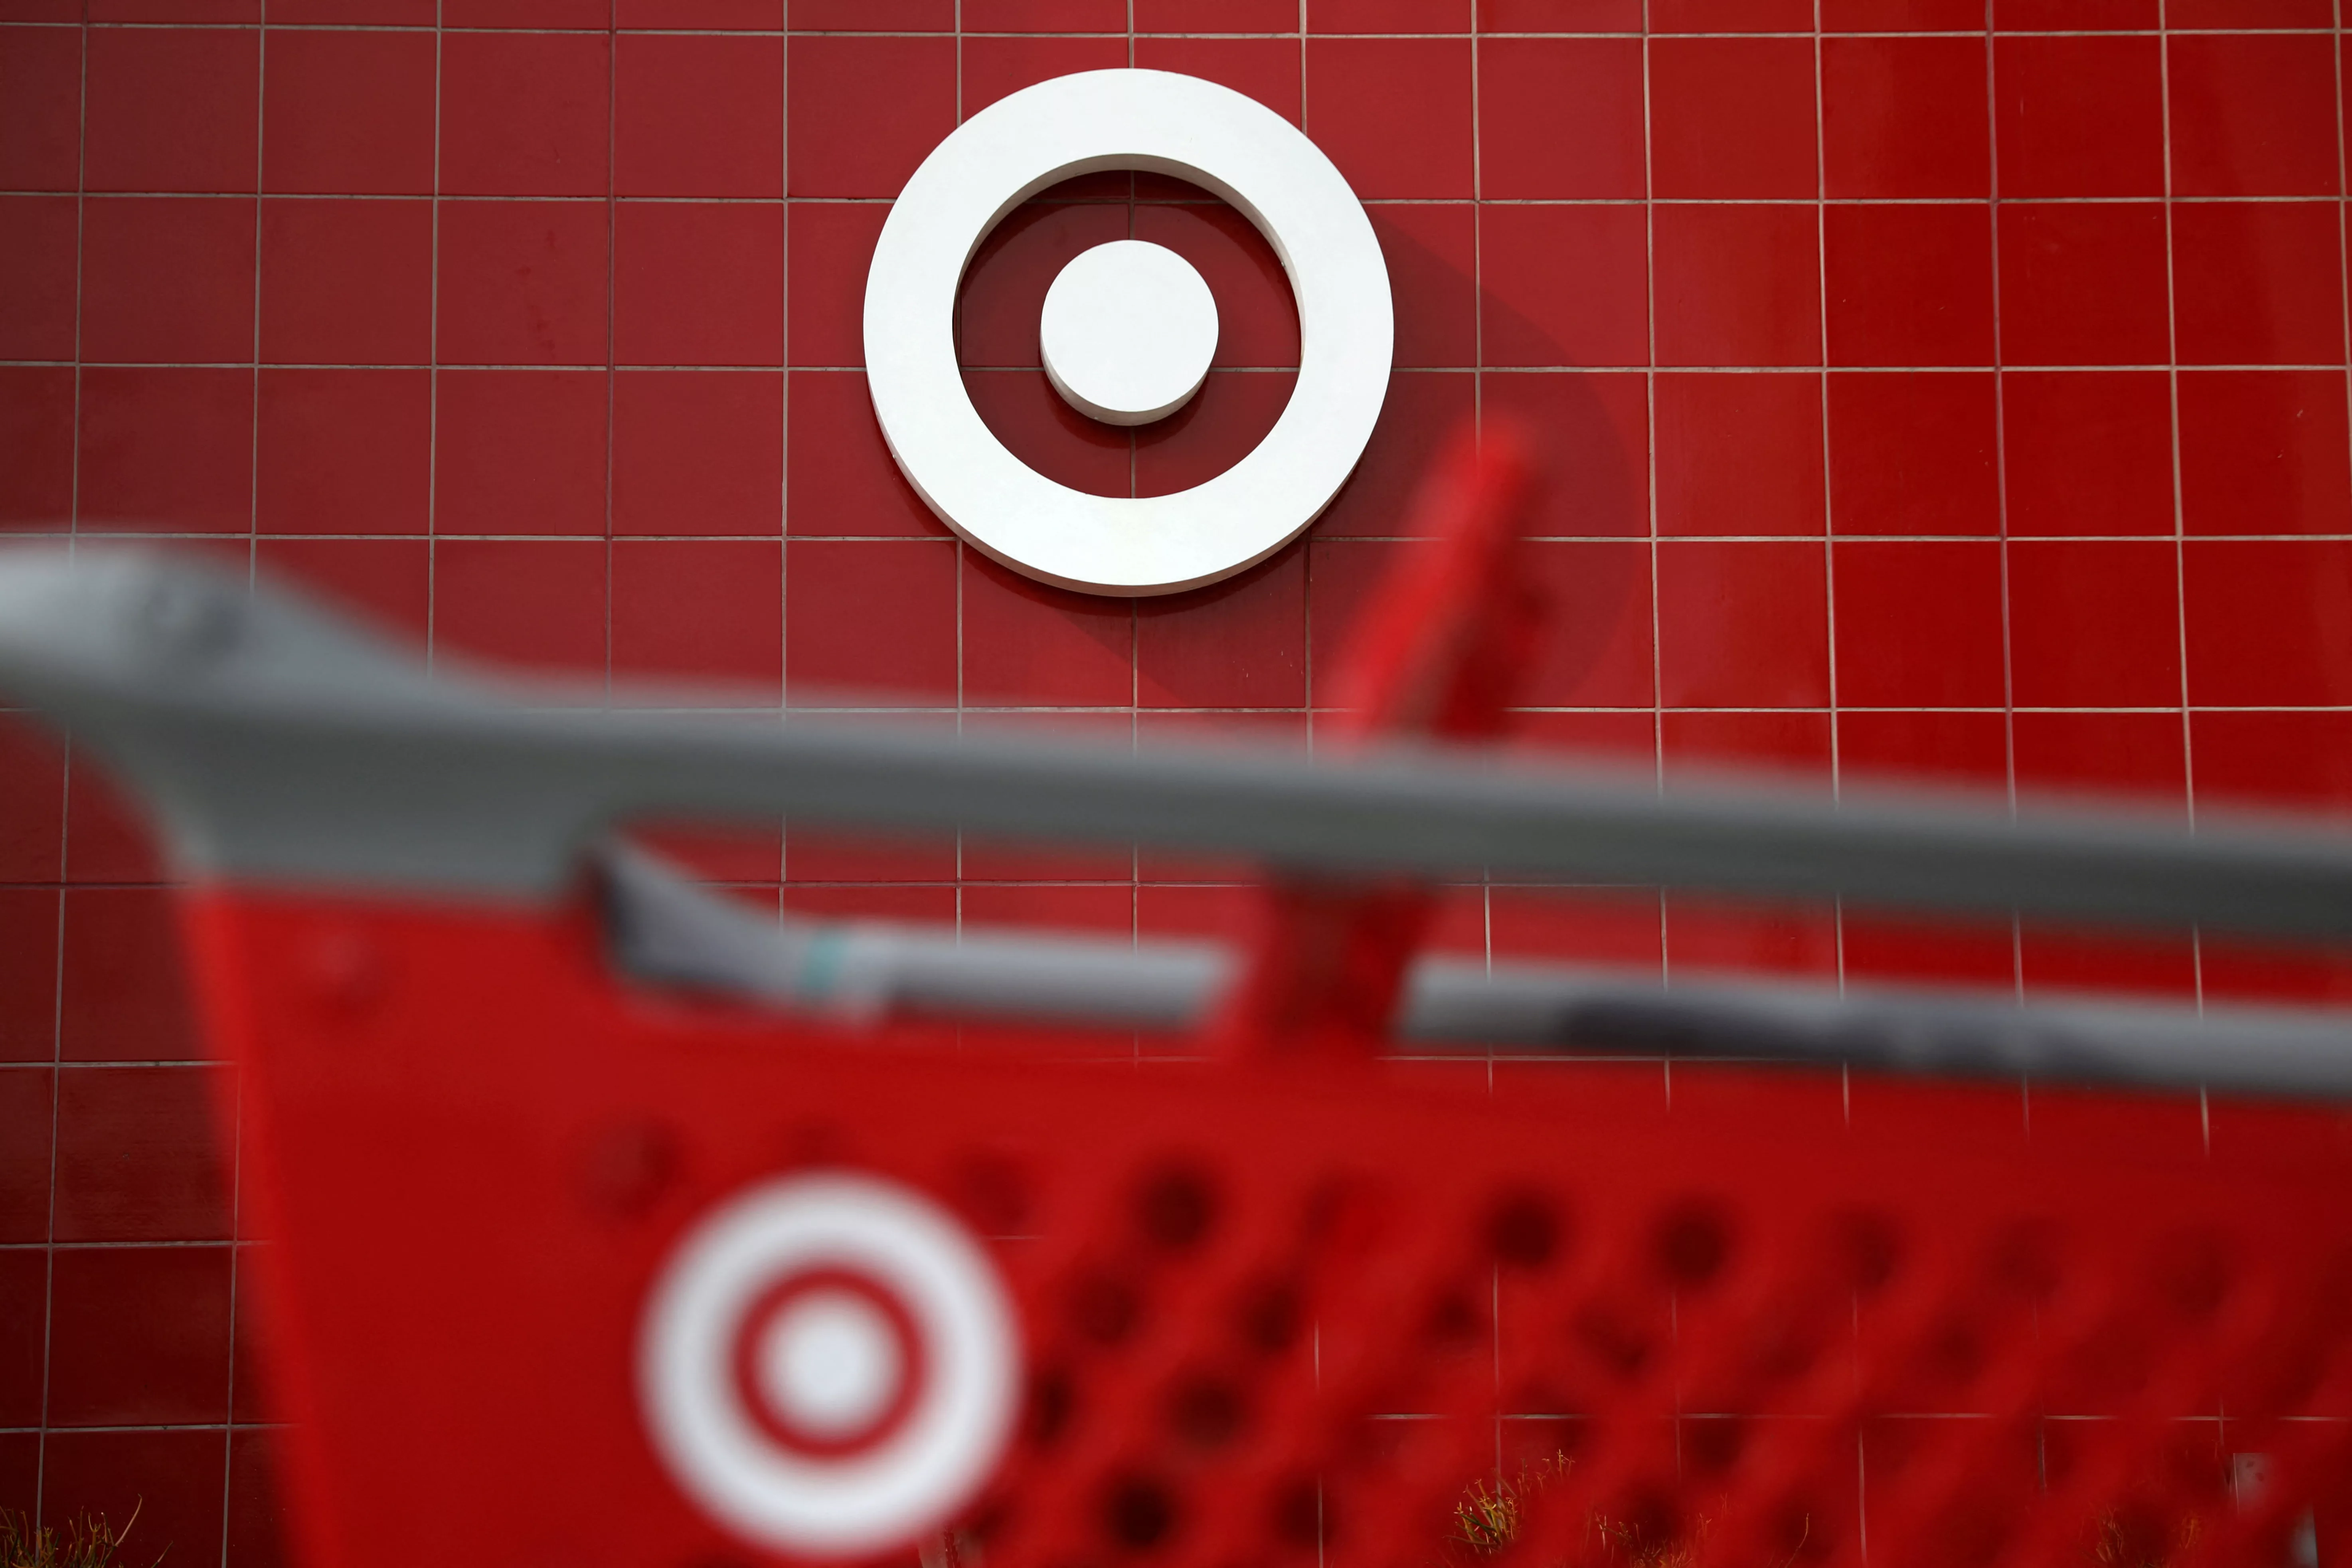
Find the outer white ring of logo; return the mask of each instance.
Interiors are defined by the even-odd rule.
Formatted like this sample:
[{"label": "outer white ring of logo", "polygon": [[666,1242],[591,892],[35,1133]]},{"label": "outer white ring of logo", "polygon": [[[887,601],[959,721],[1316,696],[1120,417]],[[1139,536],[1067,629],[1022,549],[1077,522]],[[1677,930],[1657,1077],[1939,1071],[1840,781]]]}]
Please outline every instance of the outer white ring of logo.
[{"label": "outer white ring of logo", "polygon": [[[1217,581],[1265,558],[1312,522],[1335,495],[1366,447],[1385,395],[1392,354],[1393,312],[1383,256],[1363,209],[1332,163],[1293,124],[1244,95],[1196,78],[1152,70],[1116,69],[1066,75],[1018,91],[973,116],[935,149],[906,185],[887,220],[869,270],[863,316],[866,367],[877,417],[897,463],[933,510],[965,539],[1007,566],[1058,585],[1112,595],[1156,595]],[[1090,496],[1044,478],[1009,452],[982,421],[962,384],[953,330],[958,286],[972,253],[1004,214],[1038,191],[1079,174],[1129,168],[1171,174],[1212,190],[1253,220],[1284,263],[1299,309],[1302,365],[1289,405],[1260,445],[1224,473],[1176,495],[1135,499]]]},{"label": "outer white ring of logo", "polygon": [[[923,1196],[864,1175],[834,1173],[779,1179],[748,1189],[709,1215],[678,1245],[655,1289],[641,1326],[638,1363],[640,1402],[656,1447],[676,1480],[713,1515],[751,1540],[787,1553],[853,1556],[897,1547],[945,1522],[992,1472],[1015,1417],[1021,1363],[1014,1314],[990,1259],[957,1221]],[[824,1270],[850,1271],[871,1279],[903,1305],[920,1340],[924,1370],[909,1412],[876,1447],[837,1458],[798,1455],[769,1439],[741,1403],[733,1369],[745,1318],[764,1293],[797,1276]]]}]

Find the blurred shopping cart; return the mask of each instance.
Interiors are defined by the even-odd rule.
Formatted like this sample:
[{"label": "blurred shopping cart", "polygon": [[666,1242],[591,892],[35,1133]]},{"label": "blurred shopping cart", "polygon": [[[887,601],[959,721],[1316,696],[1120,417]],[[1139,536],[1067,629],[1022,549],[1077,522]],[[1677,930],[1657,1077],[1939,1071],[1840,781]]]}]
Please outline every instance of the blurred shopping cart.
[{"label": "blurred shopping cart", "polygon": [[[443,673],[281,593],[179,560],[116,551],[0,556],[0,684],[99,750],[151,803],[174,849],[212,1046],[238,1066],[300,1546],[319,1564],[953,1560],[997,1564],[1960,1564],[2352,1563],[2352,1159],[2332,1104],[2352,1094],[2352,1029],[2326,1016],[1724,985],[1664,989],[1591,972],[1422,957],[1430,881],[1479,873],[2300,938],[2352,936],[2352,841],[2319,832],[1829,802],[1749,788],[1660,795],[1652,781],[1503,763],[1467,745],[1498,727],[1530,617],[1510,585],[1521,464],[1500,441],[1452,458],[1421,500],[1427,535],[1371,610],[1313,760],[1212,746],[1161,753],[824,721],[725,719],[557,701],[547,688]],[[1269,868],[1261,927],[1234,944],[1137,942],[755,916],[614,837],[652,815],[1247,856]],[[1942,1075],[1844,1126],[1783,1114],[1821,1096],[1783,1070],[1741,1079],[1741,1106],[1637,1114],[1559,1060],[1595,1053]],[[2194,1150],[2021,1139],[1966,1079],[2022,1076],[2095,1105],[2146,1095],[2218,1096],[2250,1134]]]}]

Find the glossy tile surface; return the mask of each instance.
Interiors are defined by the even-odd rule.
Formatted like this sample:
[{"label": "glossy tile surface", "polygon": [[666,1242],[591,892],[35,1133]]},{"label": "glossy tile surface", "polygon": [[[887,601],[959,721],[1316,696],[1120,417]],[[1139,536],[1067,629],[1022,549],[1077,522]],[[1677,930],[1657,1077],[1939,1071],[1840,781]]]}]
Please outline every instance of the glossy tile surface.
[{"label": "glossy tile surface", "polygon": [[[2352,431],[2347,431],[2343,38],[2327,0],[0,0],[0,531],[21,538],[162,537],[310,585],[445,656],[604,679],[721,684],[738,706],[909,707],[947,726],[1034,722],[1155,742],[1213,731],[1307,747],[1353,616],[1399,543],[1410,487],[1447,428],[1476,415],[1528,421],[1552,468],[1528,560],[1553,615],[1528,668],[1519,742],[1651,768],[1664,786],[1747,765],[1824,792],[1899,778],[2038,801],[2091,789],[2181,815],[2241,803],[2352,808]],[[1360,471],[1308,537],[1224,584],[1134,605],[1045,589],[961,546],[903,482],[870,416],[858,328],[865,268],[890,196],[960,117],[1052,74],[1129,63],[1218,79],[1304,126],[1366,199],[1396,287],[1398,371]],[[206,1118],[236,1095],[193,1040],[159,858],[86,755],[0,713],[0,1506],[130,1506],[181,1556],[259,1565],[278,1552],[259,1326],[236,1280],[259,1239]],[[957,327],[974,404],[1016,453],[1065,483],[1117,496],[1181,489],[1232,464],[1279,416],[1297,364],[1297,316],[1275,252],[1237,214],[1172,180],[1097,174],[1016,210],[974,258]],[[1854,910],[1754,909],[1633,889],[1470,888],[1449,892],[1436,941],[1464,952],[1973,984],[2343,998],[2338,956],[1915,922]],[[1198,935],[1246,917],[1233,868],[961,844],[872,844],[769,824],[661,843],[772,908]],[[1118,433],[1073,416],[1037,367],[1035,310],[1056,268],[1087,245],[1134,235],[1184,254],[1216,291],[1224,336],[1202,394],[1164,425]],[[1593,1091],[1663,1115],[1655,1068],[1590,1068]],[[1906,1090],[1860,1083],[1823,1128]],[[2179,1133],[2153,1110],[2126,1135]]]}]

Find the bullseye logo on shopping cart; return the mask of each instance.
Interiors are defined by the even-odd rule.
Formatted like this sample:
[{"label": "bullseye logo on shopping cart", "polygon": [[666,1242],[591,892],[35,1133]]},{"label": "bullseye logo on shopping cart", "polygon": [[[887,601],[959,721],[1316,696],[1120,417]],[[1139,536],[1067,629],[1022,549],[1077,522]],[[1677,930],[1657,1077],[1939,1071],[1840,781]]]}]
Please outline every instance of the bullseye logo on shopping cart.
[{"label": "bullseye logo on shopping cart", "polygon": [[[1195,77],[1121,68],[1065,76],[1020,90],[973,116],[938,146],[907,184],[886,222],[869,269],[863,313],[866,370],[877,416],[897,463],[933,510],[965,539],[1010,568],[1066,588],[1129,596],[1169,593],[1217,581],[1267,557],[1310,524],[1333,498],[1364,450],[1385,398],[1394,326],[1388,273],[1368,216],[1337,168],[1296,126],[1245,96]],[[1147,498],[1098,497],[1064,486],[1030,468],[989,431],[963,386],[953,331],[958,289],[970,258],[1000,219],[1030,195],[1076,175],[1117,168],[1171,174],[1218,195],[1255,223],[1283,263],[1297,303],[1302,360],[1290,402],[1259,446],[1225,471],[1183,492]],[[1163,247],[1129,239],[1100,246],[1074,258],[1047,292],[1040,342],[1053,385],[1081,413],[1112,425],[1143,425],[1180,409],[1200,385],[1214,350],[1217,316],[1206,285],[1186,261]]]},{"label": "bullseye logo on shopping cart", "polygon": [[838,1173],[782,1178],[743,1191],[706,1216],[677,1246],[656,1285],[640,1330],[639,1396],[655,1447],[683,1490],[743,1537],[786,1553],[852,1558],[903,1544],[950,1520],[992,1471],[1016,1415],[1021,1365],[1014,1314],[992,1261],[961,1222],[916,1192],[866,1175]]}]

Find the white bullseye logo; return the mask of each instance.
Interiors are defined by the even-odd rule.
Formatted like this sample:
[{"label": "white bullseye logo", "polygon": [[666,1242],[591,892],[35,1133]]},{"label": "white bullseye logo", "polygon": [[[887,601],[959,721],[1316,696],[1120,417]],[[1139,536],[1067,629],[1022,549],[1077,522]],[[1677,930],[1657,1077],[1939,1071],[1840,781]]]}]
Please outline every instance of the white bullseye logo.
[{"label": "white bullseye logo", "polygon": [[[1290,122],[1238,92],[1181,74],[1129,69],[1076,73],[1026,88],[973,116],[932,151],[893,205],[869,268],[863,317],[866,370],[878,421],[898,466],[933,510],[965,539],[1007,566],[1060,586],[1123,596],[1170,593],[1223,579],[1268,556],[1315,521],[1353,469],[1379,417],[1391,368],[1394,322],[1386,265],[1364,210],[1330,161]],[[957,292],[971,256],[1006,213],[1040,190],[1077,174],[1117,168],[1159,172],[1193,182],[1223,198],[1257,226],[1283,264],[1298,307],[1301,368],[1289,404],[1259,445],[1225,472],[1178,494],[1143,498],[1095,497],[1048,479],[1015,458],[983,424],[963,386],[953,331]],[[1049,289],[1039,327],[1044,363],[1055,389],[1082,414],[1115,426],[1144,426],[1176,412],[1199,390],[1216,348],[1218,313],[1207,285],[1187,261],[1161,247],[1129,240],[1097,247],[1072,260]]]},{"label": "white bullseye logo", "polygon": [[746,1538],[787,1553],[854,1557],[902,1545],[948,1521],[992,1470],[1015,1415],[1020,1361],[1013,1310],[988,1257],[954,1218],[916,1193],[868,1176],[834,1173],[781,1179],[744,1191],[709,1215],[681,1241],[656,1283],[640,1330],[639,1399],[655,1447],[683,1490]]},{"label": "white bullseye logo", "polygon": [[1188,402],[1205,378],[1217,343],[1217,318],[1213,296],[1197,270],[1175,252],[1148,242],[1125,239],[1097,246],[1076,257],[1058,275],[1046,295],[1040,320],[1043,365],[1055,389],[1079,411],[1110,425],[1140,426],[1169,416]]}]

